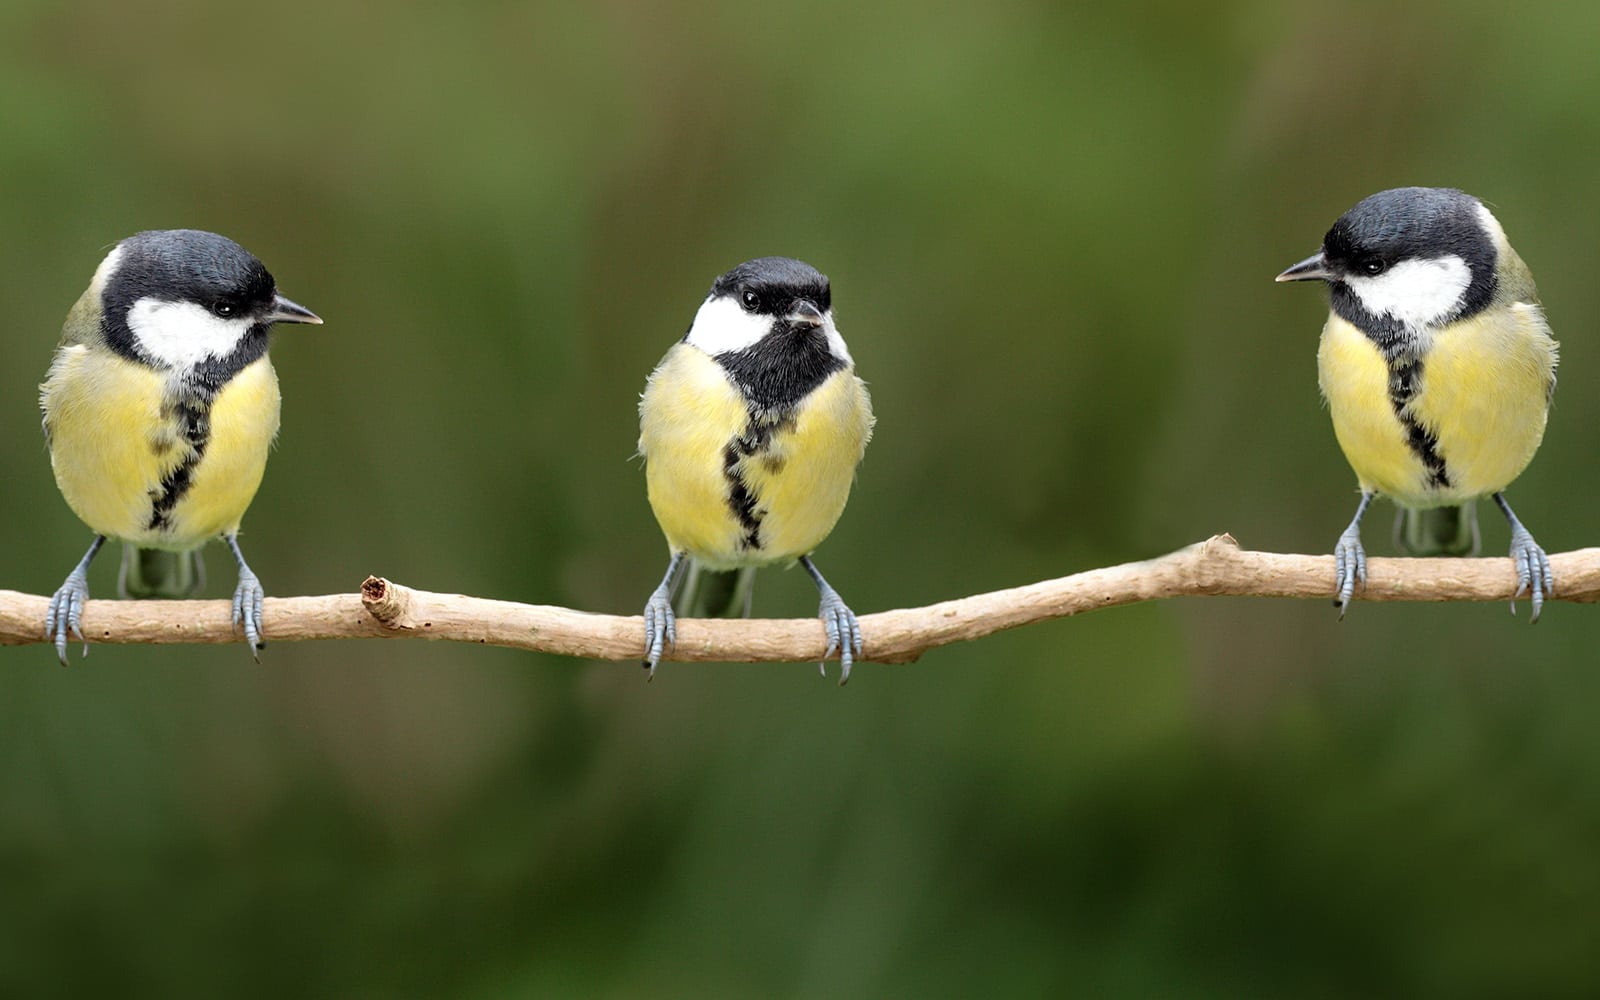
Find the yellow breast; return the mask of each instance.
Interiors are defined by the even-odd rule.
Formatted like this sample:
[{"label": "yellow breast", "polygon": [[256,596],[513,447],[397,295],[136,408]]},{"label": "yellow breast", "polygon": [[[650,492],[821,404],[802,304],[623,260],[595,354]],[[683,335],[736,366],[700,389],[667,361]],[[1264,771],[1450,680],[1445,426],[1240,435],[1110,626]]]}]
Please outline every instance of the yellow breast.
[{"label": "yellow breast", "polygon": [[216,396],[210,412],[210,436],[203,454],[194,466],[190,487],[172,510],[166,531],[151,528],[152,500],[161,493],[163,479],[194,455],[178,430],[167,376],[107,351],[72,344],[59,349],[40,392],[54,473],[60,490],[74,512],[96,533],[156,548],[188,549],[224,532],[236,529],[260,482],[270,444],[278,426],[279,398],[276,376],[265,356],[239,373]]},{"label": "yellow breast", "polygon": [[1428,507],[1459,503],[1505,489],[1527,466],[1542,439],[1556,359],[1556,346],[1536,306],[1516,305],[1494,309],[1435,332],[1421,355],[1421,372],[1406,416],[1436,439],[1435,451],[1444,463],[1449,487],[1430,485],[1428,469],[1407,441],[1407,432],[1389,397],[1390,370],[1378,348],[1356,328],[1334,315],[1325,325],[1319,351],[1319,380],[1331,414],[1337,438],[1363,489],[1375,490],[1408,507]]},{"label": "yellow breast", "polygon": [[[872,427],[871,405],[864,385],[849,368],[834,374],[800,402],[793,419],[774,428],[761,449],[749,455],[737,455],[735,445],[750,420],[745,400],[712,357],[682,342],[671,349],[651,377],[642,398],[640,452],[645,458],[649,501],[672,550],[686,552],[713,569],[789,561],[813,550],[828,534],[841,514]],[[751,499],[746,516],[758,522],[759,549],[748,547],[750,526],[729,502],[736,482],[742,482]]]},{"label": "yellow breast", "polygon": [[1426,426],[1436,429],[1442,454],[1458,497],[1465,499],[1504,490],[1527,467],[1543,438],[1559,348],[1537,307],[1519,304],[1490,312],[1439,331],[1425,360],[1422,389],[1413,408]]},{"label": "yellow breast", "polygon": [[745,458],[740,464],[740,475],[754,493],[763,549],[772,561],[789,561],[811,552],[827,537],[843,512],[856,471],[870,436],[873,421],[866,387],[848,367],[830,376],[800,403],[793,424],[776,429],[766,452]]},{"label": "yellow breast", "polygon": [[195,468],[192,486],[173,510],[174,536],[192,545],[237,530],[261,483],[270,449],[279,428],[281,405],[279,384],[268,358],[264,355],[231,379],[216,397],[210,412],[211,435],[203,457]]},{"label": "yellow breast", "polygon": [[1373,342],[1348,322],[1331,315],[1324,328],[1318,354],[1319,384],[1330,411],[1336,437],[1363,490],[1375,490],[1399,501],[1426,489],[1426,469],[1407,443],[1405,431],[1389,399],[1389,370],[1382,354]]}]

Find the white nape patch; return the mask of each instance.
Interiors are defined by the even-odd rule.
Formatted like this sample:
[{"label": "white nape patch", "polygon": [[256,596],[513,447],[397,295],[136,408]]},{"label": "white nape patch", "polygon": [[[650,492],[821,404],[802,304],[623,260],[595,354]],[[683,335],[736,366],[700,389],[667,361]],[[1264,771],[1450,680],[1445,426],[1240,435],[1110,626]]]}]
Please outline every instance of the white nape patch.
[{"label": "white nape patch", "polygon": [[833,313],[830,308],[824,315],[823,328],[831,354],[847,364],[853,366],[853,360],[844,341],[835,324]]},{"label": "white nape patch", "polygon": [[1471,282],[1470,266],[1459,255],[1449,255],[1441,258],[1403,260],[1378,276],[1348,276],[1344,280],[1368,311],[1376,315],[1386,315],[1415,330],[1432,326],[1455,311]]},{"label": "white nape patch", "polygon": [[136,301],[127,313],[127,324],[142,354],[154,362],[176,369],[190,368],[209,358],[223,357],[231,353],[255,322],[250,318],[221,319],[197,303],[164,301],[149,296]]},{"label": "white nape patch", "polygon": [[101,302],[104,290],[111,277],[118,269],[125,252],[125,246],[120,242],[109,251],[97,268],[91,280],[89,290],[95,302]]},{"label": "white nape patch", "polygon": [[1491,211],[1483,203],[1477,202],[1476,209],[1479,219],[1485,230],[1490,236],[1498,252],[1502,253],[1510,246],[1503,228]]},{"label": "white nape patch", "polygon": [[750,347],[769,333],[772,325],[772,318],[746,312],[732,296],[709,297],[699,309],[686,339],[688,343],[713,356]]},{"label": "white nape patch", "polygon": [[[743,309],[732,295],[706,299],[700,308],[686,338],[686,342],[712,356],[742,350],[754,345],[770,333],[775,317],[750,313]],[[853,360],[835,324],[831,310],[824,314],[822,327],[831,354],[848,364],[853,365]]]}]

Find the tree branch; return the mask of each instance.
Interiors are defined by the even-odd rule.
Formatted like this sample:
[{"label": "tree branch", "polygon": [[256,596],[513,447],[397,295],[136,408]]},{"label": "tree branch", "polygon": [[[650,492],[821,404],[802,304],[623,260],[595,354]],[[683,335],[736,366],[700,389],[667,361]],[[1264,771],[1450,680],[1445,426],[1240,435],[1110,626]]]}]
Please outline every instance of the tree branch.
[{"label": "tree branch", "polygon": [[[1092,570],[1065,577],[916,608],[865,615],[859,620],[867,642],[863,661],[910,662],[930,649],[1025,625],[1103,608],[1181,596],[1253,596],[1332,599],[1334,558],[1246,551],[1226,533],[1155,559]],[[595,659],[638,660],[643,652],[643,619],[414,590],[371,576],[356,594],[266,599],[263,630],[270,642],[356,638],[424,638],[486,644]],[[1367,585],[1357,596],[1361,601],[1509,601],[1517,583],[1510,559],[1502,558],[1370,559]],[[91,601],[82,616],[84,633],[94,643],[225,643],[243,640],[231,625],[229,601]],[[823,630],[816,619],[756,620],[683,620],[678,623],[678,643],[668,659],[681,661],[798,662],[822,659]],[[1600,547],[1551,555],[1557,601],[1600,602]],[[0,589],[0,645],[43,643],[47,598]]]}]

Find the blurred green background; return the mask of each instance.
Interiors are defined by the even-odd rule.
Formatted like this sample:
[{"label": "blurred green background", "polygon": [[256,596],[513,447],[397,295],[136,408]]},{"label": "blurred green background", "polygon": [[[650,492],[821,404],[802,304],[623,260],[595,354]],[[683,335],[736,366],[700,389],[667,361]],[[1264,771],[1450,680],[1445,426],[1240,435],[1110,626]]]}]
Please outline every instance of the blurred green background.
[{"label": "blurred green background", "polygon": [[[261,5],[0,3],[0,538],[0,586],[48,595],[90,537],[55,493],[35,399],[61,320],[110,243],[142,228],[213,228],[247,245],[327,326],[279,330],[273,353],[285,394],[283,431],[243,542],[270,595],[352,591],[368,572],[429,589],[636,614],[665,566],[634,452],[637,392],[720,271],[757,254],[799,255],[832,276],[838,316],[881,417],[851,504],[818,562],[859,613],[910,606],[1158,554],[1227,529],[1250,548],[1327,553],[1354,509],[1355,490],[1318,399],[1313,358],[1325,297],[1271,282],[1359,197],[1396,184],[1458,185],[1489,200],[1537,276],[1563,351],[1562,382],[1543,449],[1510,497],[1549,552],[1597,544],[1595,219],[1600,215],[1600,15],[1591,6],[1422,3],[883,4],[391,3],[297,0]],[[425,642],[270,645],[259,668],[240,647],[102,648],[63,671],[45,647],[0,650],[0,993],[15,996],[1590,996],[1600,982],[1600,696],[1593,608],[1556,603],[1535,630],[1500,605],[1356,605],[1342,624],[1325,602],[1208,599],[1145,605],[1032,627],[893,667],[863,665],[842,692],[810,666],[667,665],[648,687],[637,667]],[[802,573],[767,571],[756,590],[760,616],[811,615],[816,594]],[[1387,505],[1369,519],[1369,548],[1389,555]],[[212,597],[232,586],[226,553],[211,549]],[[1504,550],[1505,524],[1485,507],[1485,551]],[[113,593],[113,554],[90,577],[98,596]]]}]

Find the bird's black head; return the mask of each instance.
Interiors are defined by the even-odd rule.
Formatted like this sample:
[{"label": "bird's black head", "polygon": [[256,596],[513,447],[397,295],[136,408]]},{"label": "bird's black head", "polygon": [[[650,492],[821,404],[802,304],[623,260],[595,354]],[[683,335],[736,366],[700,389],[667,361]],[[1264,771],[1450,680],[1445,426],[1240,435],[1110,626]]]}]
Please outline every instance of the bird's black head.
[{"label": "bird's black head", "polygon": [[718,278],[711,288],[711,298],[730,297],[747,313],[775,317],[796,315],[804,311],[801,303],[809,303],[819,316],[831,309],[831,293],[828,278],[810,265],[795,259],[784,257],[765,257],[744,262]]},{"label": "bird's black head", "polygon": [[1343,275],[1374,276],[1406,260],[1432,260],[1455,255],[1469,264],[1475,276],[1493,276],[1497,252],[1482,219],[1483,207],[1477,198],[1455,189],[1412,187],[1382,191],[1361,201],[1334,223],[1323,240],[1323,257],[1330,270]]},{"label": "bird's black head", "polygon": [[220,319],[269,316],[275,308],[276,283],[263,264],[245,249],[226,237],[199,230],[144,231],[121,242],[116,271],[106,289],[108,303],[114,299],[129,306],[142,298],[198,304]]},{"label": "bird's black head", "polygon": [[786,257],[764,257],[742,263],[717,279],[684,339],[687,343],[714,357],[757,411],[785,412],[834,373],[853,363],[832,319],[830,281],[811,265]]},{"label": "bird's black head", "polygon": [[1496,293],[1498,252],[1495,237],[1498,224],[1479,200],[1456,189],[1410,187],[1387,190],[1367,197],[1341,216],[1326,233],[1320,253],[1279,274],[1278,281],[1323,279],[1330,285],[1332,305],[1338,315],[1381,340],[1406,336],[1406,331],[1446,324],[1477,313],[1489,305]]},{"label": "bird's black head", "polygon": [[268,331],[274,322],[321,323],[316,315],[278,294],[274,279],[261,262],[237,243],[216,234],[193,229],[141,232],[118,243],[102,263],[95,280],[100,285],[101,329],[109,345],[123,356],[162,368],[189,369],[201,364],[233,370],[264,353]]}]

